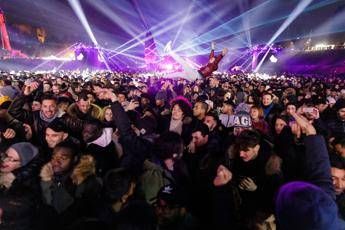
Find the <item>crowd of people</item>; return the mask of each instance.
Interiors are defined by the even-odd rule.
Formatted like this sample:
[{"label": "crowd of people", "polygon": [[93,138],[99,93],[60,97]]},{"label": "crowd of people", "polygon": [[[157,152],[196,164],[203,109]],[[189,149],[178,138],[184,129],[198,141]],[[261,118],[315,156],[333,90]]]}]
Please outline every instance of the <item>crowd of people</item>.
[{"label": "crowd of people", "polygon": [[263,78],[259,75],[240,73],[235,74],[223,73],[212,74],[206,78],[191,81],[181,78],[163,77],[159,74],[137,74],[102,72],[61,72],[51,73],[20,72],[16,73],[1,72],[0,80],[0,149],[1,153],[0,176],[0,229],[96,229],[139,230],[254,229],[345,229],[345,78],[338,77],[274,76]]}]

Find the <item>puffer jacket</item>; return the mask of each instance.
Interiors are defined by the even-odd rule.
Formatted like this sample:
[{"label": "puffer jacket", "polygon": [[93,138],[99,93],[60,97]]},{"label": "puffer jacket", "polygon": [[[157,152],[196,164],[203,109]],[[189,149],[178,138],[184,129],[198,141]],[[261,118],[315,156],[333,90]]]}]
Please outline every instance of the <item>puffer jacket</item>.
[{"label": "puffer jacket", "polygon": [[86,114],[84,114],[81,112],[79,110],[76,103],[74,103],[70,105],[67,111],[67,114],[72,117],[74,118],[78,118],[83,120],[88,118],[101,119],[102,113],[102,109],[98,106],[94,104],[91,104],[91,106],[89,110]]},{"label": "puffer jacket", "polygon": [[[51,181],[41,181],[41,186],[43,201],[46,204],[41,207],[40,213],[40,229],[61,229],[69,226],[83,218],[91,218],[96,216],[95,209],[101,190],[101,182],[95,177],[94,160],[90,161],[80,161],[74,168],[74,169],[78,168],[74,174],[70,171],[60,175],[55,175]],[[76,184],[72,179],[76,174],[83,175],[84,179],[80,184]],[[53,227],[51,223],[55,223]]]},{"label": "puffer jacket", "polygon": [[31,163],[26,166],[17,170],[13,174],[15,175],[15,179],[9,188],[6,188],[0,185],[0,207],[3,211],[2,222],[0,225],[0,229],[5,230],[29,230],[34,229],[35,222],[37,215],[37,211],[40,204],[40,193],[38,176],[34,170],[26,170],[33,167]]}]

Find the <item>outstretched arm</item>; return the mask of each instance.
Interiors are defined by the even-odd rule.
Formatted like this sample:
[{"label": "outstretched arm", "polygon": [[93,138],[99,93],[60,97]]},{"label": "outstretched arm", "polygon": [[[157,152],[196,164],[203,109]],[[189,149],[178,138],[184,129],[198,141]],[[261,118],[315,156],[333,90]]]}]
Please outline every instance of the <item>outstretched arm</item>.
[{"label": "outstretched arm", "polygon": [[212,42],[211,45],[211,51],[209,56],[209,60],[214,57],[215,43],[216,42]]},{"label": "outstretched arm", "polygon": [[309,123],[306,119],[299,115],[294,112],[292,115],[301,129],[302,132],[306,134],[304,141],[306,150],[305,151],[305,160],[304,173],[307,181],[314,184],[322,189],[334,199],[335,199],[335,195],[331,175],[331,170],[328,153],[325,141],[323,137],[319,135],[316,135],[316,131],[312,124]]}]

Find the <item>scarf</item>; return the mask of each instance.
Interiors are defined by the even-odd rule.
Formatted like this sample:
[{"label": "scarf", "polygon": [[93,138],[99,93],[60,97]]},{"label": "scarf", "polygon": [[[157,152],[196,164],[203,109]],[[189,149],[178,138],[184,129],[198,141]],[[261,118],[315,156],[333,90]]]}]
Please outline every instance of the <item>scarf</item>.
[{"label": "scarf", "polygon": [[48,123],[50,123],[57,117],[57,113],[55,113],[55,115],[51,118],[46,118],[42,112],[41,110],[40,112],[39,115],[40,113],[40,118],[44,121]]},{"label": "scarf", "polygon": [[181,135],[182,134],[182,130],[183,122],[180,120],[175,120],[171,119],[170,122],[169,131],[172,131],[177,133]]}]

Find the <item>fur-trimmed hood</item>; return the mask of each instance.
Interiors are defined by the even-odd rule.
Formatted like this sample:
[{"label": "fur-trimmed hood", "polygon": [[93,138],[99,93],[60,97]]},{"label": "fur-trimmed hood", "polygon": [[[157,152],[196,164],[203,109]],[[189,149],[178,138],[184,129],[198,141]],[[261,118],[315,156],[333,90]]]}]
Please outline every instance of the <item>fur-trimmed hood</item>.
[{"label": "fur-trimmed hood", "polygon": [[71,116],[72,117],[76,118],[83,119],[84,116],[88,116],[88,115],[96,119],[101,119],[102,115],[102,110],[99,106],[95,104],[91,104],[90,107],[90,108],[86,115],[82,114],[79,110],[76,103],[73,103],[68,107],[67,114]]},{"label": "fur-trimmed hood", "polygon": [[81,182],[90,176],[95,175],[96,169],[96,164],[94,158],[90,155],[85,155],[81,157],[77,165],[74,168],[71,177],[73,181],[77,181],[78,179],[76,178],[81,178],[82,180]]}]

